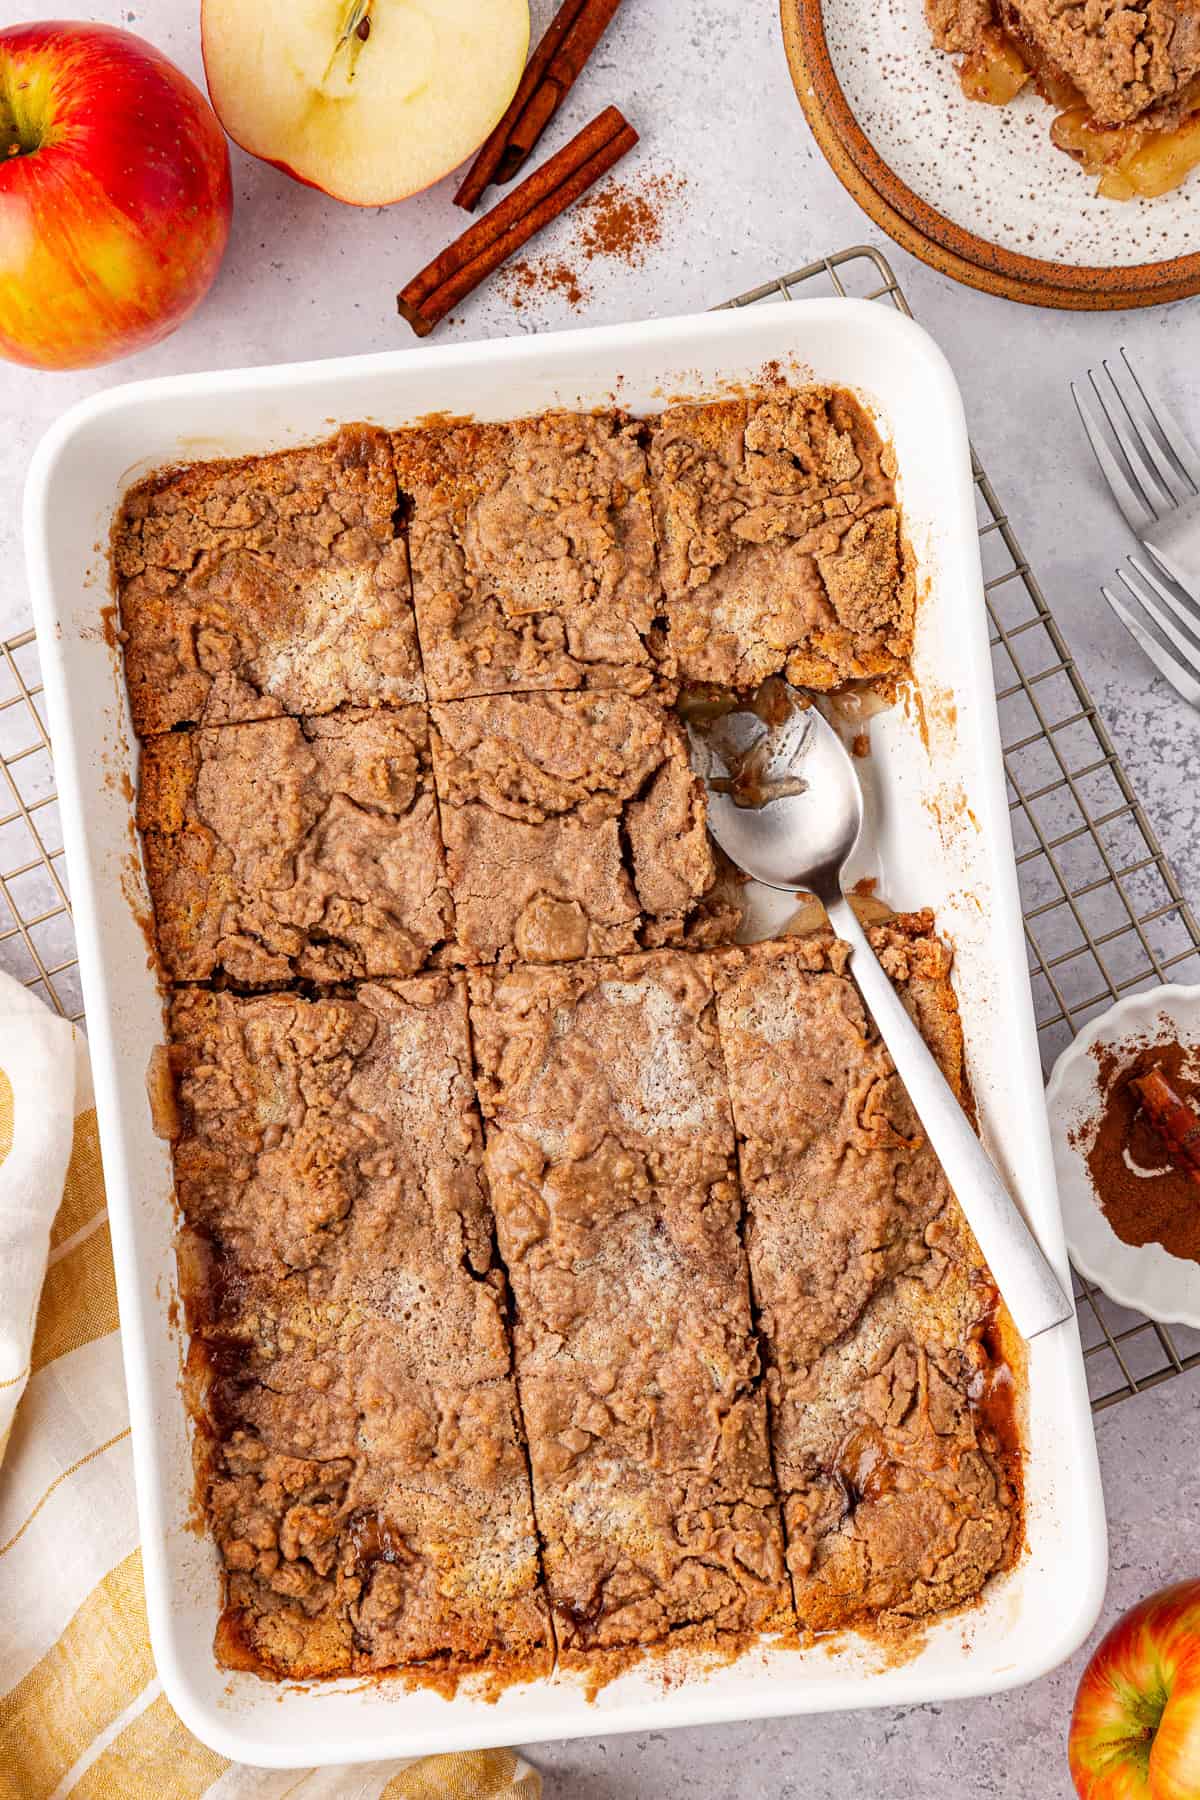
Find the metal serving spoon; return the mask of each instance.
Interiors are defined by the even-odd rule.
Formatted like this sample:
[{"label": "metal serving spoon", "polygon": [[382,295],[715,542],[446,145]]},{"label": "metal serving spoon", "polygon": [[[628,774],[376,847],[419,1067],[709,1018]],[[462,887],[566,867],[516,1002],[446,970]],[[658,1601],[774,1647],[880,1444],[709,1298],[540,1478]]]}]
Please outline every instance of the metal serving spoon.
[{"label": "metal serving spoon", "polygon": [[1020,1333],[1028,1340],[1072,1317],[1072,1304],[1002,1182],[942,1072],[879,963],[842,888],[843,871],[861,836],[864,813],[861,787],[851,759],[831,725],[780,683],[793,708],[778,725],[766,725],[747,710],[723,716],[705,733],[688,724],[693,766],[708,788],[708,826],[718,844],[741,870],[774,889],[811,891],[824,905],[836,934],[851,946],[850,969]]}]

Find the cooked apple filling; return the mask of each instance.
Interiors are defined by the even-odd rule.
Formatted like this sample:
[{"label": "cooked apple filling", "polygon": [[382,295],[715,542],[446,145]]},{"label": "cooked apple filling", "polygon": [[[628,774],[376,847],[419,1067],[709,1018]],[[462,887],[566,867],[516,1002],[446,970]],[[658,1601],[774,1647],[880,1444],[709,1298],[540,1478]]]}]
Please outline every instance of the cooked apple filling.
[{"label": "cooked apple filling", "polygon": [[1109,127],[1100,124],[1085,105],[1075,105],[1059,113],[1050,129],[1053,143],[1076,159],[1088,175],[1099,177],[1097,191],[1102,197],[1123,202],[1136,197],[1156,198],[1177,188],[1200,162],[1200,92],[1196,92],[1196,108],[1174,127],[1137,125]]},{"label": "cooked apple filling", "polygon": [[1001,107],[1010,102],[1030,80],[1032,71],[1015,40],[996,27],[988,26],[981,30],[978,41],[964,56],[959,72],[960,86],[968,99]]},{"label": "cooked apple filling", "polygon": [[[1031,83],[1039,95],[1057,111],[1049,134],[1054,145],[1074,158],[1087,174],[1098,179],[1097,194],[1112,201],[1157,197],[1177,188],[1200,161],[1200,17],[1185,13],[1175,0],[1144,0],[1134,11],[1097,19],[1076,0],[925,0],[935,45],[960,58],[959,82],[968,99],[1005,106]],[[1140,34],[1132,45],[1126,40],[1131,19]]]}]

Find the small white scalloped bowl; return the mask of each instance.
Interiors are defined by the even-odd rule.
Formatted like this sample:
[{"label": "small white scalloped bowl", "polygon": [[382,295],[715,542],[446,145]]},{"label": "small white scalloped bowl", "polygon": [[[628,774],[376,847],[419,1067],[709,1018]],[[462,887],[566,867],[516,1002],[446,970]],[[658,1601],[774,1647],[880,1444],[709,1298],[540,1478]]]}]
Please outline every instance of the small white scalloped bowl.
[{"label": "small white scalloped bowl", "polygon": [[1086,1147],[1071,1144],[1072,1135],[1100,1112],[1099,1065],[1091,1050],[1098,1044],[1113,1048],[1135,1037],[1177,1039],[1183,1046],[1200,1048],[1200,987],[1168,984],[1124,998],[1083,1029],[1057,1059],[1046,1091],[1062,1217],[1071,1257],[1077,1270],[1095,1283],[1112,1300],[1162,1323],[1178,1323],[1200,1328],[1200,1263],[1174,1256],[1157,1244],[1136,1247],[1125,1244],[1114,1232],[1099,1204],[1086,1163]]}]

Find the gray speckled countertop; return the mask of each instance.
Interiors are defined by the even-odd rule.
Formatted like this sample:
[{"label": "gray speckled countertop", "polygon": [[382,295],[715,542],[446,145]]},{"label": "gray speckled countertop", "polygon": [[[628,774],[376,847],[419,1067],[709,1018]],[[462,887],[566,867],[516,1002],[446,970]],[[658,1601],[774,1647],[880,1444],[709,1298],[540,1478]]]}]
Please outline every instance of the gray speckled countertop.
[{"label": "gray speckled countertop", "polygon": [[[532,298],[517,312],[496,288],[469,301],[441,341],[701,309],[824,252],[865,240],[884,244],[918,317],[944,346],[963,388],[972,434],[1190,898],[1200,897],[1200,724],[1142,659],[1099,601],[1097,586],[1132,545],[1098,481],[1075,419],[1066,381],[1123,343],[1200,437],[1200,300],[1128,315],[1055,314],[1022,308],[954,286],[887,244],[830,174],[796,107],[771,0],[630,0],[581,81],[554,142],[613,99],[644,132],[637,158],[649,170],[687,177],[664,207],[664,238],[639,267],[593,262],[586,271],[593,290],[577,310],[558,294]],[[412,346],[414,340],[394,313],[394,290],[461,227],[447,183],[393,210],[360,213],[341,206],[234,152],[237,211],[230,250],[215,291],[196,317],[158,349],[106,370],[50,378],[0,363],[0,568],[0,633],[7,637],[26,626],[18,503],[28,456],[41,431],[69,402],[115,382],[162,373]],[[1063,1741],[1080,1658],[1041,1683],[994,1700],[538,1746],[530,1754],[546,1775],[549,1800],[648,1800],[686,1794],[690,1800],[840,1800],[986,1796],[1047,1800],[1070,1794]],[[1200,1376],[1187,1377],[1104,1414],[1097,1425],[1109,1515],[1112,1574],[1105,1621],[1152,1587],[1200,1568]],[[97,0],[89,15],[142,30],[200,79],[196,0]],[[570,257],[571,227],[564,221],[547,234],[540,253]],[[56,16],[61,7],[22,0],[22,16]],[[534,0],[535,27],[550,13],[548,0]]]}]

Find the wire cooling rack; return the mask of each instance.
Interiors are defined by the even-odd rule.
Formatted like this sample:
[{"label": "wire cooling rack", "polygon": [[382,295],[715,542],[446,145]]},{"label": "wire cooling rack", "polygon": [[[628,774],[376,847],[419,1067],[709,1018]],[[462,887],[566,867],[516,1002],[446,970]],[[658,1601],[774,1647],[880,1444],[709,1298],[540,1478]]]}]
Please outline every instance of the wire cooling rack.
[{"label": "wire cooling rack", "polygon": [[[974,471],[996,686],[1040,1042],[1045,1069],[1080,1027],[1119,995],[1169,980],[1200,981],[1200,932],[991,485],[977,459]],[[48,732],[44,721],[33,632],[0,643],[0,964],[72,1021],[83,1017]],[[1098,1411],[1200,1364],[1200,1333],[1160,1326],[1107,1300],[1094,1286],[1076,1276],[1075,1286],[1093,1406]],[[885,257],[873,247],[856,247],[820,260],[726,303],[735,307],[831,293],[889,304],[908,314],[908,304]]]},{"label": "wire cooling rack", "polygon": [[82,1005],[48,732],[44,721],[34,633],[30,630],[0,645],[0,965],[72,1021],[82,1020]]}]

